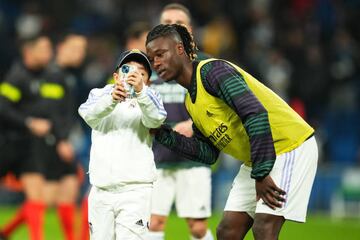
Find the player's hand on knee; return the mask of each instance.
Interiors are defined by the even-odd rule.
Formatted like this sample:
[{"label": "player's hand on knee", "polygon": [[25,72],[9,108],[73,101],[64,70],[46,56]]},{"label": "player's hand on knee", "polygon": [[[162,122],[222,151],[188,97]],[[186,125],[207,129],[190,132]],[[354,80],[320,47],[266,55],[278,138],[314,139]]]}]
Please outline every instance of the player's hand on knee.
[{"label": "player's hand on knee", "polygon": [[256,180],[256,186],[257,200],[258,200],[262,199],[266,205],[273,209],[277,208],[281,208],[283,204],[285,201],[284,194],[285,196],[286,192],[276,186],[276,185],[270,176],[266,176],[266,177],[260,180]]}]

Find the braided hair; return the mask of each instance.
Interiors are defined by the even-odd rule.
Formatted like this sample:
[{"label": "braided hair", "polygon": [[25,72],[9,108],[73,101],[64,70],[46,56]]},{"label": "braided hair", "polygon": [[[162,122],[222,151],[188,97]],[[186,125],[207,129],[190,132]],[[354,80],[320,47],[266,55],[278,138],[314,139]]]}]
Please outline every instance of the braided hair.
[{"label": "braided hair", "polygon": [[185,26],[177,24],[160,24],[155,27],[148,33],[146,41],[146,45],[150,42],[157,38],[161,37],[170,36],[174,37],[174,39],[183,44],[186,54],[189,56],[190,60],[194,60],[196,57],[196,51],[198,50],[193,38],[192,34],[190,33],[189,32]]}]

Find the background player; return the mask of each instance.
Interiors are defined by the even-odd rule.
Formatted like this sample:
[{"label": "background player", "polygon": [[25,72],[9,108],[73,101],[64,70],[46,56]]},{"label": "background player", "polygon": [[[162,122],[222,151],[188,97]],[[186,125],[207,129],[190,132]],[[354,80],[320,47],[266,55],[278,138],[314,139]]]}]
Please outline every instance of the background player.
[{"label": "background player", "polygon": [[40,159],[32,158],[33,143],[33,139],[44,137],[49,133],[52,126],[51,121],[36,114],[42,103],[41,99],[44,94],[42,84],[45,80],[44,70],[50,61],[53,55],[51,40],[47,36],[39,34],[26,39],[22,39],[20,48],[21,54],[21,60],[14,63],[0,87],[0,124],[2,136],[6,139],[0,146],[0,174],[2,175],[10,170],[16,173],[20,178],[25,194],[25,201],[13,220],[7,225],[2,228],[1,233],[4,237],[10,234],[19,223],[25,221],[30,229],[30,239],[35,240],[39,240],[43,239],[43,219],[45,207],[43,196],[44,184],[44,179],[43,175],[46,166]]},{"label": "background player", "polygon": [[[211,232],[208,228],[207,223],[207,219],[211,214],[211,170],[209,166],[201,163],[190,161],[163,146],[155,141],[153,147],[156,164],[158,171],[158,178],[154,185],[154,190],[152,202],[152,214],[150,226],[150,231],[148,239],[155,240],[160,240],[164,239],[164,233],[166,222],[172,208],[174,201],[178,216],[186,219],[191,235],[191,239],[202,239],[206,240],[213,239]],[[188,137],[192,136],[192,122],[185,108],[184,104],[186,89],[175,81],[166,82],[158,77],[150,85],[159,92],[163,99],[165,108],[168,113],[167,123],[171,125],[174,130]],[[167,24],[171,24],[175,23],[184,25],[191,33],[191,16],[189,10],[183,5],[176,3],[172,3],[165,6],[160,15],[160,23]],[[198,52],[200,58],[204,58],[206,54]]]},{"label": "background player", "polygon": [[76,111],[74,95],[74,89],[76,85],[76,76],[71,72],[75,69],[78,69],[82,64],[86,56],[87,40],[85,36],[75,33],[66,33],[59,40],[56,47],[56,60],[52,62],[48,68],[47,73],[48,84],[53,87],[58,86],[64,89],[64,94],[61,99],[43,102],[49,107],[52,106],[53,115],[52,120],[54,127],[53,135],[56,139],[56,145],[43,144],[41,154],[46,162],[47,167],[45,173],[46,181],[44,194],[44,198],[48,206],[57,206],[58,212],[64,233],[65,239],[70,240],[75,239],[75,218],[76,202],[79,191],[78,162],[77,162],[73,145],[70,140],[70,134],[75,124],[75,117]]}]

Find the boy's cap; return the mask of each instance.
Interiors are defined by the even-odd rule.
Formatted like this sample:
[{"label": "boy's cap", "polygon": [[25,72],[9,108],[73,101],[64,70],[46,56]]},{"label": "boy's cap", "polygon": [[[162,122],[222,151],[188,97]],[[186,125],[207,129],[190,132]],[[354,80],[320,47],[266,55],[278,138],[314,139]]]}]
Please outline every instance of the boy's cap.
[{"label": "boy's cap", "polygon": [[128,50],[123,52],[119,57],[115,70],[115,71],[121,67],[124,64],[128,62],[133,61],[138,62],[143,64],[149,75],[150,77],[152,72],[150,62],[145,53],[137,49],[131,49],[133,50]]}]

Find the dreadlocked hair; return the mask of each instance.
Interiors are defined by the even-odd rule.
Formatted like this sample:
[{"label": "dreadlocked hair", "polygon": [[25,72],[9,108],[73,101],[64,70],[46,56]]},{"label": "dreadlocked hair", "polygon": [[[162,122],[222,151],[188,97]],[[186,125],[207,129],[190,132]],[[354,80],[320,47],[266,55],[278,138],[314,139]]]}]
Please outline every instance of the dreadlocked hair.
[{"label": "dreadlocked hair", "polygon": [[192,34],[187,30],[187,28],[182,25],[176,24],[160,24],[155,27],[148,33],[146,41],[146,45],[150,42],[157,38],[162,37],[169,36],[173,36],[181,39],[179,39],[182,43],[184,47],[186,54],[189,56],[190,60],[194,60],[196,57],[196,51],[198,50],[193,38]]}]

